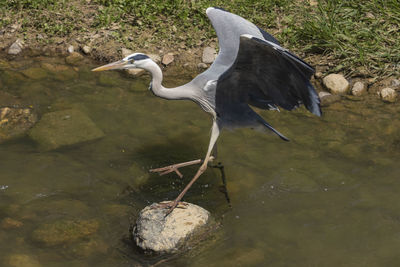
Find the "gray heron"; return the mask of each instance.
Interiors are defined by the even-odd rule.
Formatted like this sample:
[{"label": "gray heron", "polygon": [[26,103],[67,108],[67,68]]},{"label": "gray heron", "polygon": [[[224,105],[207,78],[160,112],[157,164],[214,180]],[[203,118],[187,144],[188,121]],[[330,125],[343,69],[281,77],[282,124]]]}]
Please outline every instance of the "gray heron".
[{"label": "gray heron", "polygon": [[311,112],[317,116],[321,116],[320,103],[318,96],[310,80],[315,70],[308,64],[286,49],[271,35],[245,19],[220,8],[210,7],[205,11],[216,32],[219,43],[219,52],[215,60],[207,70],[197,76],[191,81],[181,86],[174,88],[166,88],[162,85],[163,75],[160,67],[148,56],[142,53],[134,53],[118,61],[93,69],[93,71],[140,68],[150,72],[152,78],[149,89],[157,96],[169,100],[190,100],[195,102],[212,117],[211,135],[207,152],[203,160],[196,160],[151,170],[161,175],[175,171],[178,175],[182,176],[178,168],[192,164],[201,163],[200,167],[192,179],[175,200],[167,203],[164,207],[169,208],[167,215],[174,209],[188,190],[206,169],[209,162],[213,160],[212,151],[222,128],[253,127],[262,127],[268,129],[284,140],[289,141],[286,137],[276,130],[249,106],[270,110],[275,110],[280,107],[287,110],[292,110],[302,104]]}]

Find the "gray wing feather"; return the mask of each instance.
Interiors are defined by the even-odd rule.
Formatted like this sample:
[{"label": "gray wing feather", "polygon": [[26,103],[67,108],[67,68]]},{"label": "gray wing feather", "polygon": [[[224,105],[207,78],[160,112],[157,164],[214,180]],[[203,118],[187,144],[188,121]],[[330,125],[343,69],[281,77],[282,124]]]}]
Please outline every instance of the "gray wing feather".
[{"label": "gray wing feather", "polygon": [[206,13],[212,24],[216,32],[219,43],[219,52],[217,57],[209,69],[197,76],[193,81],[198,87],[202,87],[208,80],[217,80],[221,74],[225,72],[235,61],[239,48],[240,41],[239,37],[244,34],[249,34],[258,38],[262,39],[266,38],[270,41],[279,44],[277,40],[267,33],[259,28],[255,25],[247,20],[235,14],[226,11],[220,8],[211,7],[207,9]]}]

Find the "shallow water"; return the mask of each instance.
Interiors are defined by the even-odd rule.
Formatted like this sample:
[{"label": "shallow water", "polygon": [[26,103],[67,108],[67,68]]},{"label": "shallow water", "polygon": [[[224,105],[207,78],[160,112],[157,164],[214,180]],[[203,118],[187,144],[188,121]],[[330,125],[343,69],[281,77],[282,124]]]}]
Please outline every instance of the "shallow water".
[{"label": "shallow water", "polygon": [[[94,62],[84,62],[78,67],[65,66],[63,59],[39,57],[10,62],[0,61],[0,91],[16,97],[17,105],[32,107],[40,116],[49,112],[73,108],[85,112],[106,135],[101,139],[52,151],[43,151],[27,136],[0,144],[0,264],[7,265],[14,255],[23,255],[42,266],[138,266],[159,263],[164,266],[397,266],[400,262],[400,171],[398,167],[400,152],[400,108],[398,104],[385,104],[373,98],[362,101],[345,100],[323,109],[323,118],[314,117],[302,109],[291,112],[260,111],[266,120],[292,140],[285,143],[275,136],[247,129],[222,133],[218,143],[218,159],[224,165],[232,208],[228,205],[224,194],[220,192],[221,174],[217,169],[209,169],[186,195],[185,200],[207,208],[221,225],[212,236],[190,251],[171,257],[153,257],[141,254],[130,243],[128,230],[139,210],[150,203],[174,198],[194,174],[196,167],[188,167],[182,170],[185,177],[182,181],[174,174],[163,177],[145,172],[150,168],[203,157],[206,151],[211,124],[209,116],[193,103],[184,101],[166,101],[153,96],[148,87],[149,77],[133,79],[117,72],[91,73]],[[99,226],[96,233],[87,237],[53,246],[45,245],[36,241],[33,235],[36,229],[62,220],[88,220],[97,222]],[[166,84],[170,86],[181,84],[191,78],[166,76]],[[11,228],[3,223],[7,217],[23,224]],[[139,186],[142,177],[149,178]]]}]

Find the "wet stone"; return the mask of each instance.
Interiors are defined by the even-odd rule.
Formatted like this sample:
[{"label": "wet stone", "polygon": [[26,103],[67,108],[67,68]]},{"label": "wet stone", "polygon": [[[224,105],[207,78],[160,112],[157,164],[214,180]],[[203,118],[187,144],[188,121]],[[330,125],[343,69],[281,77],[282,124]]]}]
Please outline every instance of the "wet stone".
[{"label": "wet stone", "polygon": [[26,108],[22,108],[4,107],[0,109],[0,143],[15,138],[19,137],[26,133],[37,121],[37,117],[36,113],[34,113],[32,109]]},{"label": "wet stone", "polygon": [[99,227],[99,223],[95,220],[61,220],[53,223],[48,224],[44,224],[40,226],[32,232],[32,239],[37,242],[45,246],[55,246],[70,243],[92,235],[97,232]]},{"label": "wet stone", "polygon": [[23,44],[22,40],[18,39],[9,47],[8,52],[8,54],[12,55],[16,55],[22,52]]},{"label": "wet stone", "polygon": [[396,91],[393,89],[388,87],[383,89],[380,92],[380,96],[383,101],[386,102],[392,103],[396,101],[397,95]]},{"label": "wet stone", "polygon": [[44,69],[36,67],[32,67],[34,68],[29,68],[22,71],[21,72],[26,76],[31,79],[33,79],[37,80],[45,78],[47,75],[46,71]]},{"label": "wet stone", "polygon": [[7,217],[8,218],[4,218],[1,222],[1,228],[6,229],[14,229],[19,228],[23,226],[23,223],[20,221]]},{"label": "wet stone", "polygon": [[37,259],[33,258],[35,257],[30,255],[24,254],[11,254],[5,262],[5,266],[16,267],[38,267],[42,266]]},{"label": "wet stone", "polygon": [[98,128],[88,116],[80,111],[72,109],[66,110],[58,111],[45,114],[32,130],[30,131],[29,136],[38,143],[41,149],[46,150],[53,150],[65,146],[72,145],[97,139],[103,137],[104,135],[103,131]]},{"label": "wet stone", "polygon": [[131,165],[131,166],[129,169],[129,173],[133,178],[133,184],[132,184],[134,188],[139,189],[142,185],[146,184],[150,177],[150,174],[148,170],[144,170],[142,167],[135,163]]},{"label": "wet stone", "polygon": [[324,86],[328,89],[330,93],[335,94],[346,94],[349,88],[349,83],[342,74],[330,74],[323,78],[323,82]]},{"label": "wet stone", "polygon": [[194,204],[184,202],[176,208],[167,216],[165,216],[168,209],[157,206],[159,204],[155,203],[146,207],[141,211],[135,225],[133,236],[135,243],[144,250],[154,252],[162,253],[167,252],[173,252],[184,246],[185,241],[199,233],[209,220],[210,215],[208,211]]},{"label": "wet stone", "polygon": [[83,58],[84,57],[80,54],[76,52],[71,52],[69,56],[67,56],[65,60],[67,64],[72,65],[78,65],[82,62]]},{"label": "wet stone", "polygon": [[333,95],[327,92],[321,91],[318,95],[320,99],[321,103],[321,106],[328,106],[336,102],[340,101],[341,97],[338,95]]},{"label": "wet stone", "polygon": [[360,81],[359,81],[355,83],[354,84],[351,90],[352,95],[356,96],[360,96],[364,94],[365,94],[366,90],[366,87],[364,83]]}]

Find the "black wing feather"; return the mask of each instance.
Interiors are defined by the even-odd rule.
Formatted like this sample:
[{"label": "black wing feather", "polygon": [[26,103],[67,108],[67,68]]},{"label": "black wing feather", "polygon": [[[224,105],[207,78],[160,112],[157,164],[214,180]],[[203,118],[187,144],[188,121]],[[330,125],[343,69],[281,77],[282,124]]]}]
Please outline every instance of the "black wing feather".
[{"label": "black wing feather", "polygon": [[303,103],[309,111],[319,116],[321,115],[318,96],[310,82],[309,78],[314,71],[312,67],[288,51],[273,43],[256,38],[252,38],[241,36],[240,41],[240,45],[237,57],[234,63],[227,71],[222,74],[218,80],[216,91],[216,110],[221,124],[235,127],[238,126],[248,126],[255,125],[260,123],[273,131],[284,139],[286,138],[274,129],[248,106],[251,105],[261,108],[269,109],[272,107],[279,106],[290,111]]}]

